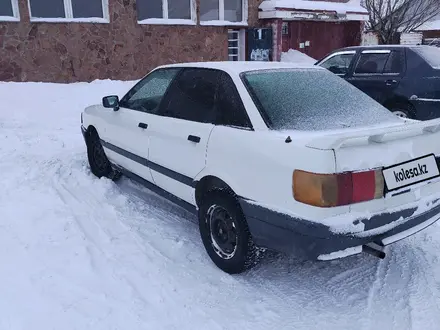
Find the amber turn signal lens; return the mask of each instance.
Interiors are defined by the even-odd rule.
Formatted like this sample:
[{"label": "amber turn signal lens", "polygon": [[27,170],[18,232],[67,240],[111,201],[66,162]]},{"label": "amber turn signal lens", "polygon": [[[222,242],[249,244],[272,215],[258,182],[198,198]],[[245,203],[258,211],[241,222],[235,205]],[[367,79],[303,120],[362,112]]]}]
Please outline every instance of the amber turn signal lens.
[{"label": "amber turn signal lens", "polygon": [[335,175],[317,174],[299,170],[295,170],[293,174],[293,195],[296,200],[310,205],[322,207],[329,207],[337,205],[337,179]]}]

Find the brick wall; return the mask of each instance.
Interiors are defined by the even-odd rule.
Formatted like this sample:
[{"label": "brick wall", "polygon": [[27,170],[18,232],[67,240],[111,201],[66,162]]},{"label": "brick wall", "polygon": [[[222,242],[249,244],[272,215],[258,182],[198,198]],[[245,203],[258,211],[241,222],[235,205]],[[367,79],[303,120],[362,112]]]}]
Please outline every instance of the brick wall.
[{"label": "brick wall", "polygon": [[[110,14],[110,24],[84,23],[30,23],[27,0],[19,0],[21,22],[0,22],[0,81],[35,81],[58,82],[90,81],[96,79],[138,79],[155,66],[163,64],[186,61],[227,60],[227,27],[148,25],[137,25],[137,18],[135,0],[109,0]],[[259,0],[249,0],[249,27],[257,24]]]}]

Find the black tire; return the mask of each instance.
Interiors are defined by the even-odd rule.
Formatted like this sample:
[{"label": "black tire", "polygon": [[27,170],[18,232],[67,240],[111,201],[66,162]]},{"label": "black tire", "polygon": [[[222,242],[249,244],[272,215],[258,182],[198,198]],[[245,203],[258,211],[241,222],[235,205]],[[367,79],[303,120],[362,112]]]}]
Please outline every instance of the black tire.
[{"label": "black tire", "polygon": [[394,103],[388,106],[388,109],[394,114],[402,118],[415,119],[415,110],[411,104],[403,102],[397,102],[399,103]]},{"label": "black tire", "polygon": [[114,181],[116,181],[121,177],[121,173],[113,169],[111,164],[106,155],[103,148],[98,135],[95,131],[91,131],[88,135],[87,142],[87,154],[90,167],[92,173],[99,178],[106,177]]},{"label": "black tire", "polygon": [[[202,199],[198,214],[200,234],[207,253],[216,266],[227,273],[232,274],[238,274],[250,269],[258,263],[259,251],[254,243],[247,224],[245,217],[237,200],[232,193],[224,190],[214,189],[208,192]],[[235,240],[235,248],[233,243],[228,244],[218,236],[228,237],[230,242]],[[224,221],[218,219],[223,217],[228,219]],[[225,246],[230,247],[229,251]],[[226,235],[223,234],[228,231]]]}]

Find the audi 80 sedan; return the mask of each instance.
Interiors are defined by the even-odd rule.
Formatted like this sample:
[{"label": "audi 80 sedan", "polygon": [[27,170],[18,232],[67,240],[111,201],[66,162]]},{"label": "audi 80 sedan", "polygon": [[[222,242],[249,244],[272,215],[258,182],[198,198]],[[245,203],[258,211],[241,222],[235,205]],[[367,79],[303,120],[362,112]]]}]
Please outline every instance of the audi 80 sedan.
[{"label": "audi 80 sedan", "polygon": [[240,273],[256,265],[263,252],[268,249],[316,260],[331,260],[365,252],[381,258],[385,258],[384,247],[430,226],[440,218],[440,181],[439,177],[440,147],[440,120],[418,121],[398,117],[352,85],[323,68],[292,63],[258,62],[207,62],[175,64],[160,66],[151,71],[120,99],[115,95],[104,96],[101,104],[88,106],[81,115],[81,126],[91,170],[94,175],[115,180],[124,175],[137,181],[198,215],[200,234],[207,254],[216,266],[228,273]]}]

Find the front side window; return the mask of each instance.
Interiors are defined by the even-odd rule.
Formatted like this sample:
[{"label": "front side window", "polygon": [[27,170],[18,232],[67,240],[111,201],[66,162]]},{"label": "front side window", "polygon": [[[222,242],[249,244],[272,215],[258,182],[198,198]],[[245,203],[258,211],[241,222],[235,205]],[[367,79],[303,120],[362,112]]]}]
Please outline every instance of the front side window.
[{"label": "front side window", "polygon": [[246,21],[245,17],[245,13],[247,1],[245,0],[201,0],[200,5],[200,22],[218,21],[237,22],[242,22]]},{"label": "front side window", "polygon": [[19,18],[18,4],[18,0],[0,0],[0,21],[18,21],[20,17]]},{"label": "front side window", "polygon": [[345,80],[326,70],[316,69],[278,69],[276,70],[264,70],[249,72],[242,74],[242,79],[268,127],[275,130],[290,130],[290,129],[311,131],[358,127],[378,124],[387,122],[396,123],[400,120],[388,110]]},{"label": "front side window", "polygon": [[215,109],[215,97],[217,89],[220,71],[209,69],[187,68],[178,75],[170,87],[166,97],[163,102],[159,114],[164,116],[191,121],[203,123],[214,123],[216,118]]},{"label": "front side window", "polygon": [[348,53],[338,54],[321,63],[320,66],[321,66],[338,75],[345,75],[347,74],[352,61],[355,55],[355,52],[351,52],[353,53]]},{"label": "front side window", "polygon": [[159,69],[149,74],[132,88],[120,101],[120,106],[126,108],[139,111],[155,114],[157,113],[160,104],[170,84],[180,70],[178,69],[171,68],[167,69]]},{"label": "front side window", "polygon": [[137,6],[138,22],[143,23],[141,22],[149,23],[153,20],[159,20],[159,22],[166,23],[165,20],[182,20],[182,22],[187,21],[195,21],[195,0],[137,0]]},{"label": "front side window", "polygon": [[55,20],[66,21],[88,21],[100,23],[101,22],[108,22],[108,0],[29,0],[30,8],[31,21],[51,21]]}]

